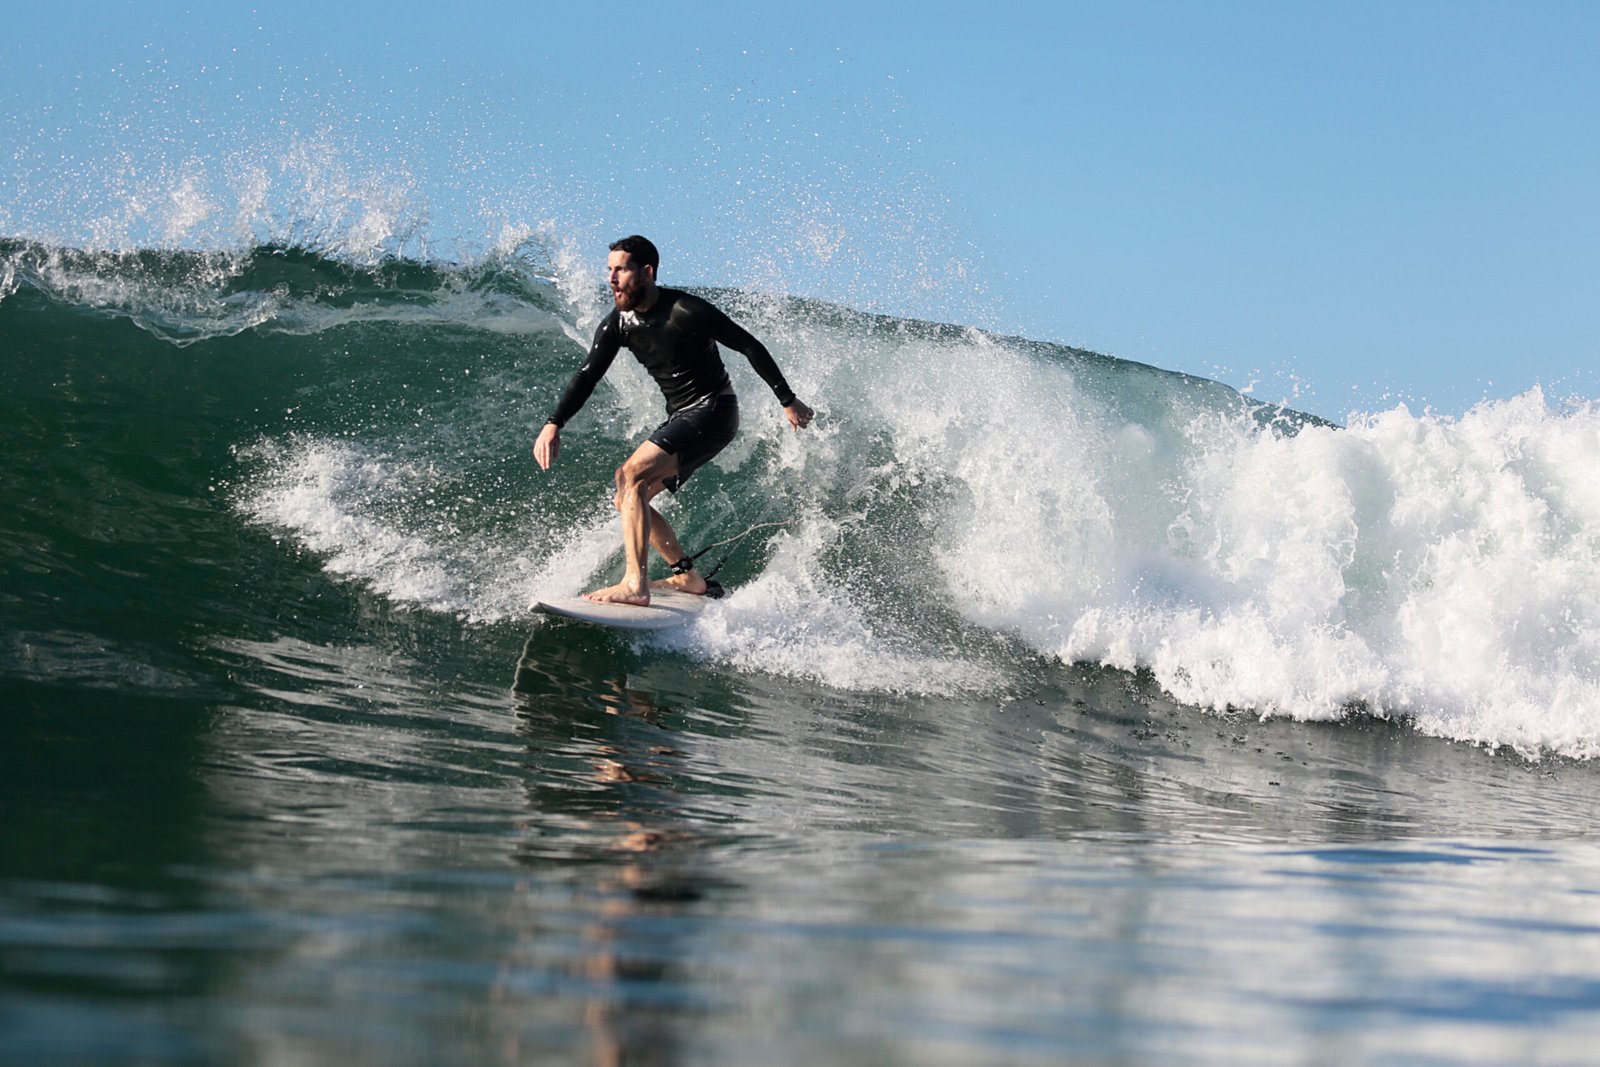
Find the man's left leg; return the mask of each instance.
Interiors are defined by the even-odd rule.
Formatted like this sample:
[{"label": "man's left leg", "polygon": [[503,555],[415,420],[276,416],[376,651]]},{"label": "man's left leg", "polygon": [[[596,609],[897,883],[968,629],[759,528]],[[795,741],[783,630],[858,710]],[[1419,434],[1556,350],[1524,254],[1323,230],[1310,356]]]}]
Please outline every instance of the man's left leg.
[{"label": "man's left leg", "polygon": [[[670,523],[651,504],[650,509],[650,543],[663,560],[672,565],[686,558],[688,554],[681,546]],[[689,570],[652,583],[651,588],[676,590],[702,596],[707,590],[707,581],[691,564]]]},{"label": "man's left leg", "polygon": [[[674,490],[700,466],[733,440],[739,421],[737,401],[731,392],[672,415],[617,471],[617,507],[623,518],[627,572],[619,585],[587,595],[593,599],[618,600],[629,603],[649,603],[646,545],[654,548],[670,566],[687,558],[671,524],[652,506],[652,500],[672,482]],[[691,566],[685,571],[653,584],[657,588],[677,590],[697,595],[707,593],[708,581]]]}]

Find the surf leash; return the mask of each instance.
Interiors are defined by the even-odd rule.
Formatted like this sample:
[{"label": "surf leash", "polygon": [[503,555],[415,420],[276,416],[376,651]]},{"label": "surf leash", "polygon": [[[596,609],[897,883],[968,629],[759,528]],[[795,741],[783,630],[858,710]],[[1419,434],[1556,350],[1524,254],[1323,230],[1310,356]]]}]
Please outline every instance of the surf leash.
[{"label": "surf leash", "polygon": [[694,561],[714,549],[728,545],[735,545],[703,576],[708,586],[704,595],[715,600],[725,595],[725,590],[721,584],[713,580],[715,576],[729,560],[737,550],[738,543],[751,534],[761,529],[787,526],[791,520],[770,522],[758,523],[731,537],[708,545],[672,564],[670,568],[673,575],[683,574],[694,569]]}]

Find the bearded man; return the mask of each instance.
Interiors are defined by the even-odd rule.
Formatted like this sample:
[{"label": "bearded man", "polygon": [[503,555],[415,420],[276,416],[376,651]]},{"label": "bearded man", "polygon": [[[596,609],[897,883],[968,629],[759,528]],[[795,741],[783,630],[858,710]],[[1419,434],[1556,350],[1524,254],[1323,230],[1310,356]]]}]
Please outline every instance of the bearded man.
[{"label": "bearded man", "polygon": [[533,454],[542,469],[550,469],[560,450],[560,430],[584,405],[622,347],[628,348],[662,388],[668,417],[616,470],[614,504],[622,519],[625,571],[621,582],[583,594],[588,600],[643,605],[651,603],[646,554],[651,546],[671,566],[672,576],[654,585],[704,595],[709,587],[679,544],[675,531],[651,502],[664,489],[677,492],[694,471],[732,442],[740,422],[738,401],[718,349],[718,343],[745,356],[774,393],[794,431],[807,427],[815,416],[812,409],[797,399],[765,346],[711,303],[685,292],[657,285],[659,253],[650,241],[635,234],[612,243],[608,258],[609,283],[615,307],[597,327],[589,352],[535,441]]}]

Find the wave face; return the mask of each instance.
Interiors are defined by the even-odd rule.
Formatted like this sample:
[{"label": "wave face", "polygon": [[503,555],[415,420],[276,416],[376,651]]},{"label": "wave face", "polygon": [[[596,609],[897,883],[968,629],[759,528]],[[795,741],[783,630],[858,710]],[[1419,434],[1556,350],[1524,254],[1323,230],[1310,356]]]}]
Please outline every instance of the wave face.
[{"label": "wave face", "polygon": [[[704,545],[773,522],[727,549],[730,595],[696,629],[667,639],[692,658],[844,689],[984,697],[1005,693],[1040,660],[1086,661],[1143,672],[1188,705],[1325,721],[1359,713],[1403,718],[1428,735],[1588,758],[1600,747],[1600,412],[1590,403],[1555,409],[1537,392],[1479,406],[1458,420],[1394,409],[1335,425],[1252,402],[1220,384],[1082,351],[779,296],[720,290],[707,294],[768,342],[796,390],[823,413],[811,431],[790,434],[769,392],[736,355],[728,362],[746,406],[742,437],[667,505],[687,546]],[[22,241],[0,242],[0,344],[6,352],[4,526],[9,672],[46,672],[63,664],[120,683],[183,686],[182,642],[289,609],[252,602],[249,587],[267,555],[300,558],[400,609],[457,616],[471,625],[524,620],[531,596],[575,591],[617,570],[619,546],[609,506],[610,470],[660,417],[660,397],[638,366],[622,359],[568,432],[559,466],[538,472],[527,446],[574,368],[603,305],[596,270],[546,238],[533,238],[464,266],[391,259],[358,265],[291,245],[239,252],[81,252]]]}]

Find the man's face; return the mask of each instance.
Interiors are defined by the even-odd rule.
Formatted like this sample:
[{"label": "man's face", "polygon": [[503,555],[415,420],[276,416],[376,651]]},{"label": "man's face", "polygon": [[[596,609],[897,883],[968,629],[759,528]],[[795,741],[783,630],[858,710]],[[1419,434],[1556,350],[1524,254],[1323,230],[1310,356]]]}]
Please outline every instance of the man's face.
[{"label": "man's face", "polygon": [[636,265],[630,253],[623,251],[612,251],[608,258],[609,283],[616,307],[623,311],[634,310],[647,298],[654,283],[654,270],[647,266]]}]

